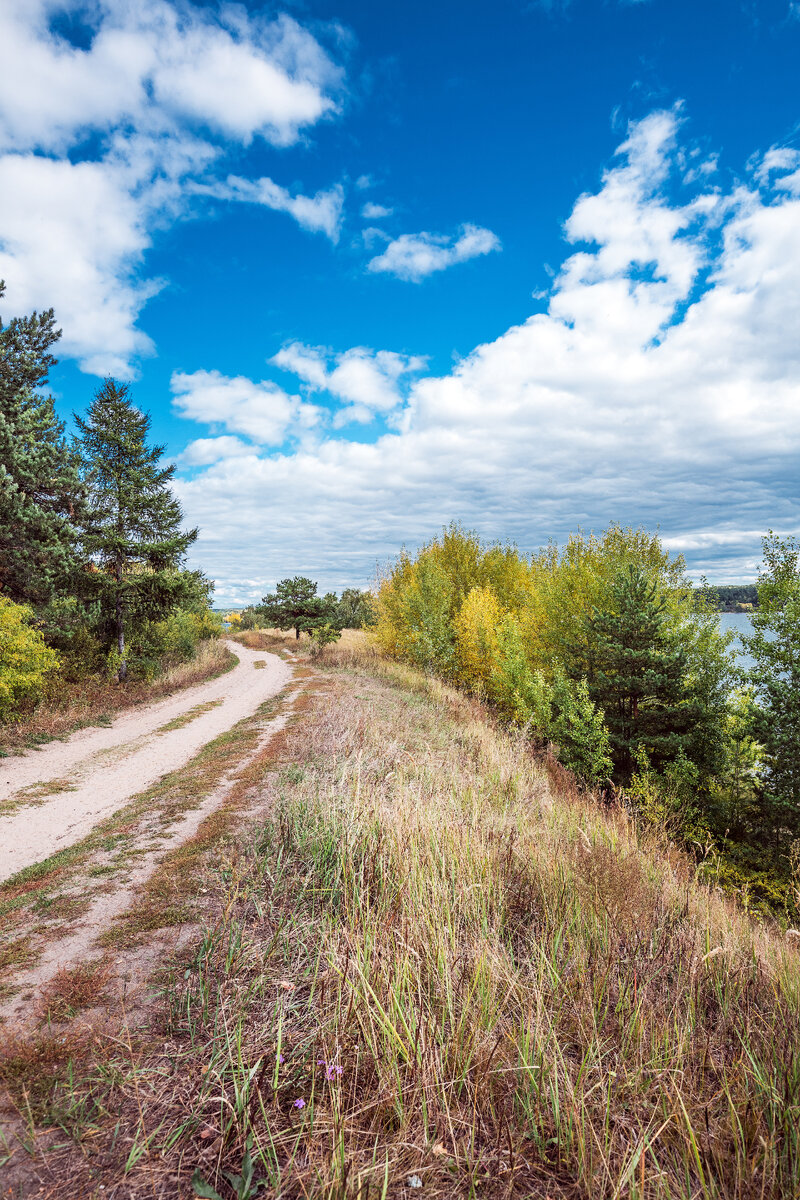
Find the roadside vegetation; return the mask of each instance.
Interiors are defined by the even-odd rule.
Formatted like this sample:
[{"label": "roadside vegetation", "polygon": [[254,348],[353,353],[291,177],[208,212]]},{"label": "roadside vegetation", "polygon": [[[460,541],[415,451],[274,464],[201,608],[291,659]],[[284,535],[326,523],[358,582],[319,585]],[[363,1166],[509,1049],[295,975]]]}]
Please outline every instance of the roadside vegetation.
[{"label": "roadside vegetation", "polygon": [[[536,759],[524,734],[502,727],[483,704],[409,664],[391,662],[352,632],[318,661],[312,705],[249,776],[268,814],[234,833],[206,858],[204,925],[160,979],[160,991],[143,1026],[80,1042],[79,1021],[42,1026],[39,1042],[14,1047],[0,1071],[26,1120],[55,1128],[41,1167],[43,1192],[61,1197],[104,1194],[170,1196],[397,1197],[415,1194],[447,1197],[728,1198],[795,1195],[800,1187],[797,941],[753,920],[698,876],[692,858],[618,805],[602,806],[551,757]],[[72,978],[44,999],[50,1012],[82,1002]],[[273,644],[279,634],[249,634]]]},{"label": "roadside vegetation", "polygon": [[212,586],[201,572],[185,569],[184,558],[198,531],[184,529],[182,513],[170,486],[174,468],[161,466],[163,447],[149,444],[149,416],[138,411],[127,387],[106,379],[84,417],[76,416],[78,438],[70,441],[44,388],[54,360],[51,351],[59,337],[52,311],[13,320],[0,329],[0,744],[6,751],[63,734],[80,725],[101,721],[118,709],[213,674],[233,662],[227,650],[209,645],[222,631],[221,619],[209,608]]},{"label": "roadside vegetation", "polygon": [[[43,390],[58,334],[50,312],[0,325],[0,739],[7,754],[226,669],[236,660],[218,642],[223,629],[252,650],[277,651],[293,663],[292,686],[45,861],[29,865],[0,888],[6,981],[72,932],[102,895],[117,898],[108,928],[88,931],[86,961],[60,964],[0,1052],[0,1086],[19,1133],[0,1146],[3,1193],[72,1199],[107,1196],[385,1200],[407,1196],[636,1200],[748,1200],[800,1196],[800,546],[769,533],[755,600],[694,587],[655,535],[618,526],[525,556],[512,546],[486,543],[457,525],[388,566],[373,591],[322,595],[309,577],[282,578],[260,604],[223,616],[212,609],[210,581],[184,564],[197,531],[185,529],[162,452],[126,387],[106,379],[70,442]],[[740,672],[717,613],[722,602],[752,604],[751,671]],[[38,804],[73,786],[61,777],[32,784],[11,803]],[[134,957],[152,987],[129,1020],[127,985]],[[207,699],[156,731],[180,730],[214,706]]]},{"label": "roadside vegetation", "polygon": [[385,655],[427,671],[488,702],[499,717],[520,731],[533,748],[550,749],[580,782],[690,849],[719,884],[735,891],[749,910],[796,921],[800,814],[800,582],[797,542],[770,534],[764,540],[764,564],[747,647],[756,664],[747,674],[740,671],[718,617],[718,599],[712,589],[692,587],[681,558],[668,555],[655,534],[614,526],[601,536],[578,534],[527,559],[511,546],[482,543],[476,536],[453,525],[413,555],[404,554],[385,571],[375,602],[374,642]]}]

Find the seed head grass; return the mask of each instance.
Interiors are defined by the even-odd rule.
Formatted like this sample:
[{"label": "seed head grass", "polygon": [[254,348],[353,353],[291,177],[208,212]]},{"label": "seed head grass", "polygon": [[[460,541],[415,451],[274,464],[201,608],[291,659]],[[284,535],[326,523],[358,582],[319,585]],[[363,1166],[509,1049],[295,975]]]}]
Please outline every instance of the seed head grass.
[{"label": "seed head grass", "polygon": [[[791,1197],[800,1194],[800,997],[797,948],[777,930],[755,923],[695,877],[693,865],[678,851],[563,780],[565,795],[557,794],[546,764],[534,761],[523,742],[497,729],[474,702],[407,668],[361,655],[357,644],[330,655],[327,682],[299,723],[284,731],[280,760],[261,764],[263,793],[272,798],[269,817],[227,843],[206,878],[218,914],[180,964],[163,977],[160,1013],[130,1055],[72,1085],[72,1105],[110,1114],[92,1125],[93,1185],[125,1182],[131,1195],[188,1196],[192,1177],[227,1196],[224,1172],[251,1179],[273,1197],[388,1198],[413,1186],[434,1197],[582,1197],[641,1200]],[[86,1158],[58,1150],[48,1160],[73,1189],[86,1188]]]}]

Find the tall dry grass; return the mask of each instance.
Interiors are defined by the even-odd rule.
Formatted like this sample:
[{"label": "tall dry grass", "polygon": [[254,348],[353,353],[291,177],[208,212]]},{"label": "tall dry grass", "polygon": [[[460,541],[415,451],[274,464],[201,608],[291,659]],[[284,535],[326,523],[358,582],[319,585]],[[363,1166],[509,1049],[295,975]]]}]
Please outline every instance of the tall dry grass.
[{"label": "tall dry grass", "polygon": [[800,1196],[800,963],[795,941],[754,923],[694,877],[689,862],[666,844],[644,838],[621,812],[600,809],[578,794],[554,796],[546,773],[518,742],[486,723],[476,706],[434,680],[383,660],[365,665],[356,643],[335,650],[316,712],[284,736],[283,759],[266,782],[274,796],[271,817],[222,861],[214,880],[220,915],[167,986],[157,1052],[142,1052],[132,1073],[115,1064],[113,1105],[99,1079],[68,1101],[83,1112],[90,1099],[112,1116],[91,1133],[92,1152],[106,1163],[105,1183],[128,1174],[131,1194],[188,1195],[191,1172],[229,1196],[222,1169],[260,1181],[272,1197],[384,1197],[407,1195],[446,1197],[745,1198]]}]

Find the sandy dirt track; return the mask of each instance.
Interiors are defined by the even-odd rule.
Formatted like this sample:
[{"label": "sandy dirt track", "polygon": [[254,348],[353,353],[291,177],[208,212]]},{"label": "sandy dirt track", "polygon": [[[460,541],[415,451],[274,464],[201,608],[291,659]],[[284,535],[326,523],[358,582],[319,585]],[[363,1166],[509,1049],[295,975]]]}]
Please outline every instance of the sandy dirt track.
[{"label": "sandy dirt track", "polygon": [[[146,707],[119,716],[110,727],[84,729],[63,742],[51,743],[43,749],[0,761],[0,882],[80,840],[95,825],[166,774],[186,764],[203,746],[252,714],[266,700],[278,694],[291,681],[291,665],[275,655],[228,643],[240,664],[219,678],[194,686]],[[170,730],[163,727],[185,716],[187,723]]]}]

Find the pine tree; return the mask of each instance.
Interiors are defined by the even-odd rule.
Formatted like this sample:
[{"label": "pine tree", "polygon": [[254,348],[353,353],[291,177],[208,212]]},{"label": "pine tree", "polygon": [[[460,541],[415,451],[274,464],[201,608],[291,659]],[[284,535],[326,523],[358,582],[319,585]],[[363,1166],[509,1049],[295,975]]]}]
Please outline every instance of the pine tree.
[{"label": "pine tree", "polygon": [[298,640],[302,631],[309,632],[326,623],[337,628],[336,595],[317,596],[317,583],[308,578],[299,576],[285,579],[277,583],[275,592],[264,597],[258,607],[260,616],[269,626],[280,629],[294,628]]},{"label": "pine tree", "polygon": [[602,710],[609,734],[615,782],[628,784],[634,772],[642,749],[655,770],[676,759],[688,746],[694,722],[700,717],[686,683],[687,657],[685,648],[670,636],[665,602],[643,569],[631,564],[617,575],[611,587],[610,605],[602,611],[595,609],[587,624],[593,666],[588,681],[590,699]]},{"label": "pine tree", "polygon": [[[62,334],[55,327],[53,310],[0,324],[0,590],[13,601],[41,605],[66,592],[76,568],[76,521],[81,516],[84,494],[77,457],[66,441],[63,423],[56,417],[53,398],[38,393],[56,359],[48,352]],[[0,297],[5,287],[0,281]]]},{"label": "pine tree", "polygon": [[800,833],[800,544],[793,538],[782,539],[770,532],[764,539],[764,569],[758,580],[758,607],[750,614],[754,634],[741,638],[747,651],[756,662],[749,675],[756,692],[754,733],[763,750],[764,781],[761,820],[763,832],[770,837],[776,850],[784,842]]},{"label": "pine tree", "polygon": [[169,485],[176,468],[159,466],[165,447],[147,445],[151,418],[134,407],[127,387],[108,378],[97,392],[85,420],[77,416],[83,462],[89,479],[90,513],[83,531],[83,545],[91,566],[85,576],[87,589],[100,603],[104,626],[116,642],[119,681],[126,679],[126,629],[136,619],[154,620],[165,616],[185,595],[188,577],[178,571],[187,549],[197,538],[197,530],[181,531],[182,510]]}]

